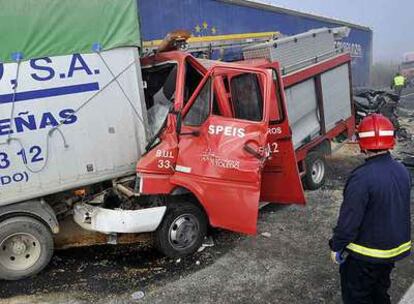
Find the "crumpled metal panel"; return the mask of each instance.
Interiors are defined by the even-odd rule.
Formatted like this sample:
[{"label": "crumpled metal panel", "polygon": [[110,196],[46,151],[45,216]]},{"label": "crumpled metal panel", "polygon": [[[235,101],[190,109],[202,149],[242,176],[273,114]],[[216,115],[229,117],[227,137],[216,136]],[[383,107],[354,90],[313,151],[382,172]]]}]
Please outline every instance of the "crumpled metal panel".
[{"label": "crumpled metal panel", "polygon": [[74,221],[83,228],[89,230],[108,234],[113,233],[135,233],[152,232],[156,230],[161,222],[166,211],[166,206],[137,210],[112,210],[81,203],[74,206]]}]

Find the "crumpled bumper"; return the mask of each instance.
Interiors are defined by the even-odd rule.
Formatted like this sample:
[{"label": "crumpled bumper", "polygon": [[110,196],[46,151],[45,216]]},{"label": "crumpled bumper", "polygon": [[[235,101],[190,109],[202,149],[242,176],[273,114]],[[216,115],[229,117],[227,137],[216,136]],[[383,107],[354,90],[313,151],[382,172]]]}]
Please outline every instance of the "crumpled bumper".
[{"label": "crumpled bumper", "polygon": [[84,203],[79,203],[74,206],[73,215],[75,222],[83,228],[87,230],[99,232],[107,234],[118,233],[137,233],[152,232],[156,230],[161,222],[166,211],[166,206],[137,210],[118,210],[106,209],[98,206],[94,206]]}]

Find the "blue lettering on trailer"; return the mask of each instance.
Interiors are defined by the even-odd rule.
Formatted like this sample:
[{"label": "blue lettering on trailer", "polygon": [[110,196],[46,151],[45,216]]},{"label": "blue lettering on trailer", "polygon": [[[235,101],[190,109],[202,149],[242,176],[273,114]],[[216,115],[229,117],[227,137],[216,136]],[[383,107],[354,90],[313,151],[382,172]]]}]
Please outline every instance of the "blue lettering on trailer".
[{"label": "blue lettering on trailer", "polygon": [[[84,71],[88,74],[86,75],[92,75],[92,72],[80,54],[75,54],[72,56],[72,60],[69,68],[68,75],[67,77],[69,78],[73,77],[74,72],[77,71]],[[79,63],[80,65],[77,64]]]},{"label": "blue lettering on trailer", "polygon": [[32,69],[40,71],[44,71],[48,73],[47,74],[43,76],[39,76],[38,74],[34,73],[31,74],[32,78],[37,81],[45,81],[50,80],[55,76],[55,72],[53,68],[46,66],[39,65],[38,61],[44,61],[47,63],[52,63],[52,61],[49,57],[46,57],[42,58],[34,59],[30,60],[30,65]]},{"label": "blue lettering on trailer", "polygon": [[[42,148],[39,146],[35,145],[28,148],[27,149],[23,148],[16,153],[16,154],[23,164],[27,165],[26,164],[39,162],[44,160]],[[9,154],[5,152],[0,152],[0,170],[4,169],[8,169],[12,164],[10,159],[11,159]]]},{"label": "blue lettering on trailer", "polygon": [[[72,78],[79,74],[80,75],[92,76],[100,74],[100,69],[91,69],[81,54],[74,54],[69,57],[70,61],[68,67],[63,71],[57,71],[53,66],[53,58],[47,57],[32,59],[28,62],[31,70],[29,74],[34,81],[43,82],[47,82],[55,79],[56,78],[61,79]],[[0,104],[52,97],[82,93],[97,91],[100,89],[99,83],[95,81],[91,81],[86,83],[62,86],[18,92],[15,93],[11,91],[6,94],[0,94]],[[8,65],[0,64],[0,81],[2,80]],[[11,83],[11,89],[15,89],[17,85],[17,79],[4,79],[3,81]]]},{"label": "blue lettering on trailer", "polygon": [[[61,123],[65,125],[70,125],[76,123],[78,119],[75,110],[71,109],[62,109],[56,115],[50,112],[40,113],[35,115],[28,112],[21,112],[12,120],[9,118],[4,119],[0,119],[0,137],[8,135],[14,133],[22,133],[26,131],[30,131],[42,129],[55,127]],[[0,162],[1,160],[1,154],[0,156]]]},{"label": "blue lettering on trailer", "polygon": [[[15,94],[14,101],[16,102],[34,99],[44,98],[51,97],[74,94],[79,93],[90,92],[99,90],[99,82],[91,82],[93,83],[79,84],[81,85],[64,86],[55,88],[45,89],[30,91],[22,92],[18,92]],[[0,104],[8,103],[13,102],[13,93],[9,94],[0,95]]]},{"label": "blue lettering on trailer", "polygon": [[0,175],[0,187],[9,185],[15,183],[27,183],[29,180],[29,174],[25,171],[21,171],[23,172],[18,172],[12,173],[8,175]]},{"label": "blue lettering on trailer", "polygon": [[[51,80],[55,77],[56,71],[50,65],[54,63],[50,57],[39,58],[30,60],[30,66],[35,72],[31,74],[32,78],[37,81],[47,81]],[[100,70],[96,69],[92,72],[91,68],[90,68],[81,54],[72,54],[71,61],[67,73],[58,73],[60,79],[71,78],[77,73],[86,73],[86,75],[96,75],[100,74]],[[11,82],[13,83],[13,79]]]}]

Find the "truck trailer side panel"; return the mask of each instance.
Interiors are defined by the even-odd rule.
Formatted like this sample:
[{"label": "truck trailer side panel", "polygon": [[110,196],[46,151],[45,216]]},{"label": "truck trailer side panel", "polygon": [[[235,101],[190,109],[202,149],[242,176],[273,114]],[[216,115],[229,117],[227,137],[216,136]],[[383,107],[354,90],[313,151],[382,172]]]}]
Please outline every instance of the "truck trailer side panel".
[{"label": "truck trailer side panel", "polygon": [[147,134],[141,119],[146,115],[142,108],[141,75],[137,48],[130,47],[112,50],[101,53],[81,54],[34,59],[18,63],[5,63],[0,88],[0,206],[107,180],[134,172],[136,161],[143,151]]},{"label": "truck trailer side panel", "polygon": [[[352,64],[354,86],[363,86],[369,83],[370,68],[372,61],[372,31],[368,28],[336,20],[296,12],[268,5],[242,0],[189,0],[185,1],[163,0],[155,0],[151,1],[137,0],[140,12],[143,40],[149,41],[163,38],[168,32],[178,29],[190,30],[194,36],[208,36],[215,35],[278,31],[284,35],[293,35],[313,29],[324,27],[330,27],[347,26],[351,28],[350,36],[342,41],[340,45],[350,50],[353,59]],[[225,60],[241,60],[241,52],[237,50],[229,50],[226,54]]]}]

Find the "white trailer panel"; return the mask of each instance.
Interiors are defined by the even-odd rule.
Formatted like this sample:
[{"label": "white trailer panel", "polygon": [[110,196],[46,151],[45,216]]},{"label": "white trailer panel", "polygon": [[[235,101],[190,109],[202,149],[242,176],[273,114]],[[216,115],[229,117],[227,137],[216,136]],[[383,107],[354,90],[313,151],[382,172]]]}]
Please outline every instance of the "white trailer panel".
[{"label": "white trailer panel", "polygon": [[[136,48],[121,48],[100,54],[77,54],[66,56],[48,57],[22,62],[20,66],[16,63],[4,64],[0,72],[0,206],[50,194],[118,177],[134,172],[136,162],[143,151],[146,140],[146,133],[143,121],[146,116],[141,87],[142,82],[138,52]],[[16,95],[12,89],[18,83]],[[118,77],[115,82],[112,73]]]}]

